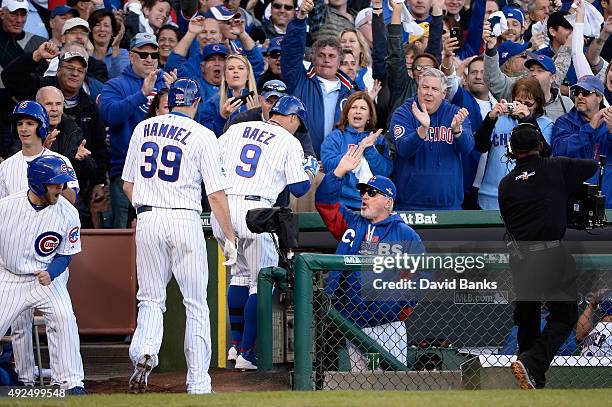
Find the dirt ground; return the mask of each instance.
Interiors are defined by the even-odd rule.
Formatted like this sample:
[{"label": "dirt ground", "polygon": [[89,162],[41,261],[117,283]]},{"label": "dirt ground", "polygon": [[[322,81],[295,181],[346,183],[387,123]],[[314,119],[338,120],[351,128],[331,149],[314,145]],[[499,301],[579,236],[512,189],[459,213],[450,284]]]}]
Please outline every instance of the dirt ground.
[{"label": "dirt ground", "polygon": [[[289,372],[285,371],[275,372],[243,372],[230,369],[211,369],[210,373],[214,392],[220,393],[226,392],[259,391],[289,390]],[[186,393],[186,388],[185,382],[186,378],[186,372],[178,372],[160,373],[152,372],[149,378],[147,392],[170,393]],[[102,394],[127,393],[129,377],[115,378],[102,381],[86,381],[85,385],[88,392],[92,394]]]}]

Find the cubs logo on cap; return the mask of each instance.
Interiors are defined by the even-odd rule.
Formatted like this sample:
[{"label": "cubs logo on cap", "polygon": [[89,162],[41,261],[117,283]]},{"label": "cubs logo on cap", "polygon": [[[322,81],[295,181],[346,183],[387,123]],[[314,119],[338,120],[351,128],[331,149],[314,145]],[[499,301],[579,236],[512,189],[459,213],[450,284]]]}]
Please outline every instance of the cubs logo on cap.
[{"label": "cubs logo on cap", "polygon": [[20,109],[24,109],[27,108],[28,104],[28,101],[24,101],[20,103],[19,106]]},{"label": "cubs logo on cap", "polygon": [[73,244],[77,242],[79,238],[79,228],[80,227],[76,226],[75,227],[71,229],[68,235],[69,242]]},{"label": "cubs logo on cap", "polygon": [[56,232],[48,231],[50,232],[45,232],[38,236],[35,241],[34,248],[36,252],[39,256],[46,257],[54,253],[60,244],[62,240],[62,236]]}]

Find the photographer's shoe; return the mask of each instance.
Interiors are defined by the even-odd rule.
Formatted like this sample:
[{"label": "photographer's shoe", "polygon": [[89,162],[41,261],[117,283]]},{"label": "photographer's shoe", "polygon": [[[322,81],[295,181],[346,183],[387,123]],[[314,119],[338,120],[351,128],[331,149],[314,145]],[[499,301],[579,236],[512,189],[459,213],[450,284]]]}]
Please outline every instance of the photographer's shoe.
[{"label": "photographer's shoe", "polygon": [[511,363],[511,369],[512,373],[518,381],[521,389],[526,390],[535,389],[535,383],[531,377],[528,370],[525,366],[521,361],[517,359],[517,361]]}]

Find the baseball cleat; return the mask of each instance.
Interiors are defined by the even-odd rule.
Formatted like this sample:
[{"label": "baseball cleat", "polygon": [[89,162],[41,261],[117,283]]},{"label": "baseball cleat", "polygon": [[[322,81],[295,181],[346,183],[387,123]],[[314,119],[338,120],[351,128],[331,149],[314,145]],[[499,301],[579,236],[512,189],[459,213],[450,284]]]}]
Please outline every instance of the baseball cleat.
[{"label": "baseball cleat", "polygon": [[512,373],[518,381],[521,389],[526,390],[535,389],[535,384],[531,378],[528,371],[524,365],[520,360],[511,363],[511,369]]},{"label": "baseball cleat", "polygon": [[241,353],[236,359],[235,368],[243,371],[248,370],[257,370],[257,361],[255,352],[252,350]]},{"label": "baseball cleat", "polygon": [[151,355],[143,355],[140,359],[135,368],[135,370],[129,381],[129,392],[134,393],[144,393],[146,390],[148,377],[152,369],[153,361]]},{"label": "baseball cleat", "polygon": [[227,356],[227,360],[230,361],[236,362],[238,356],[238,352],[235,346],[233,346],[229,348]]}]

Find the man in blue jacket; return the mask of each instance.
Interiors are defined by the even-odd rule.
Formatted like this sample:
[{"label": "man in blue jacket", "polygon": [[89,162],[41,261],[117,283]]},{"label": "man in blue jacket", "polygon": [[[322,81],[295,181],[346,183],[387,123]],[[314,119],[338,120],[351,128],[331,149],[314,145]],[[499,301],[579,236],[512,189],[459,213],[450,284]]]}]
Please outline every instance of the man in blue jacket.
[{"label": "man in blue jacket", "polygon": [[[603,103],[604,97],[604,85],[596,76],[586,75],[579,79],[577,83],[571,87],[571,91],[575,98],[575,106],[566,114],[558,118],[554,125],[551,143],[553,156],[564,156],[574,158],[585,158],[598,160],[600,154],[610,157],[612,150],[612,108],[605,108]],[[609,164],[605,168],[603,183],[603,191],[606,196],[606,208],[612,208],[612,172]],[[597,184],[597,173],[588,182]]]},{"label": "man in blue jacket", "polygon": [[150,103],[159,90],[165,87],[164,80],[164,74],[158,69],[159,47],[154,35],[144,33],[140,33],[133,37],[130,43],[130,66],[126,68],[122,74],[106,83],[100,96],[99,104],[102,117],[109,129],[110,137],[110,163],[109,174],[111,182],[110,187],[111,203],[113,215],[113,227],[118,228],[125,228],[128,224],[129,201],[123,192],[121,176],[128,148],[132,133],[137,124],[144,119]]},{"label": "man in blue jacket", "polygon": [[341,107],[353,90],[350,78],[339,69],[343,56],[342,50],[338,39],[334,37],[323,37],[316,41],[312,48],[312,56],[313,64],[307,72],[303,65],[303,61],[306,45],[306,17],[314,6],[313,0],[304,0],[296,17],[289,23],[287,32],[282,41],[281,62],[282,75],[287,86],[289,93],[301,99],[308,111],[307,126],[317,158],[320,158],[320,147],[325,136],[331,132],[335,123],[339,120]]},{"label": "man in blue jacket", "polygon": [[[328,229],[339,243],[335,253],[345,255],[370,255],[372,246],[382,242],[401,243],[404,253],[423,253],[424,249],[419,235],[398,215],[393,213],[393,204],[396,197],[396,188],[392,181],[382,176],[374,176],[366,183],[357,184],[362,200],[360,213],[353,212],[339,201],[344,176],[356,168],[363,156],[364,146],[351,146],[335,168],[326,174],[316,192],[316,208]],[[333,306],[348,319],[362,329],[375,340],[384,336],[392,339],[379,344],[387,349],[400,361],[405,363],[407,343],[406,330],[402,321],[409,316],[415,303],[409,300],[367,298],[362,289],[362,272],[349,272],[341,271],[331,271],[328,276],[326,292],[332,299]]]},{"label": "man in blue jacket", "polygon": [[463,175],[461,155],[471,152],[475,145],[467,109],[454,106],[445,100],[447,85],[446,76],[440,70],[433,68],[426,68],[421,75],[416,98],[408,100],[396,110],[392,117],[389,129],[393,136],[396,149],[396,154],[393,178],[398,187],[398,197],[396,203],[396,210],[450,210],[461,209],[464,194],[463,185]]}]

